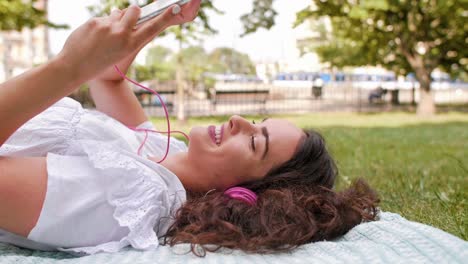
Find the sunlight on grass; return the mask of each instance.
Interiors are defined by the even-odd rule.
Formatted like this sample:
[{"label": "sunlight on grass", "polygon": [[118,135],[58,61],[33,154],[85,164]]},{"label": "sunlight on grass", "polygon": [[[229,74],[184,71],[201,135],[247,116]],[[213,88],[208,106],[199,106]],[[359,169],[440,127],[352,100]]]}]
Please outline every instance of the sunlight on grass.
[{"label": "sunlight on grass", "polygon": [[[284,118],[294,123],[300,127],[305,128],[332,126],[363,127],[396,127],[405,125],[409,125],[425,123],[435,123],[437,124],[451,122],[468,122],[468,114],[456,113],[440,114],[433,117],[423,118],[413,114],[403,113],[364,114],[350,113],[315,113],[311,114],[291,115],[277,115],[255,116],[243,116],[249,120],[260,120],[265,117],[278,118]],[[192,126],[199,126],[222,123],[228,120],[230,116],[218,116],[214,117],[203,117],[191,118],[184,124],[180,124],[173,118],[171,118],[171,124],[174,128],[183,130],[188,132]],[[151,118],[158,128],[166,128],[165,120],[161,118]]]}]

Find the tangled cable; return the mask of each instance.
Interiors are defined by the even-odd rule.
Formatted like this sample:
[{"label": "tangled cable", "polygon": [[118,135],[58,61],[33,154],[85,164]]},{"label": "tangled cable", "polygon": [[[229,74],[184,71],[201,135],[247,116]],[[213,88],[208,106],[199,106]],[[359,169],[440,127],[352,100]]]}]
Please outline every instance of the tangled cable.
[{"label": "tangled cable", "polygon": [[165,115],[167,122],[167,131],[159,131],[148,129],[137,128],[128,126],[128,128],[138,132],[143,131],[145,132],[145,138],[138,150],[138,155],[140,155],[141,151],[147,140],[148,136],[148,132],[163,133],[167,133],[167,145],[165,154],[161,160],[156,163],[160,163],[164,161],[167,157],[169,152],[170,144],[170,137],[171,133],[179,133],[183,135],[189,141],[189,137],[184,132],[180,131],[171,131],[170,126],[170,121],[168,111],[166,106],[160,95],[155,91],[129,78],[119,69],[117,65],[114,65],[114,66],[116,70],[122,78],[139,87],[148,91],[149,91],[157,96],[160,101],[165,113]]}]

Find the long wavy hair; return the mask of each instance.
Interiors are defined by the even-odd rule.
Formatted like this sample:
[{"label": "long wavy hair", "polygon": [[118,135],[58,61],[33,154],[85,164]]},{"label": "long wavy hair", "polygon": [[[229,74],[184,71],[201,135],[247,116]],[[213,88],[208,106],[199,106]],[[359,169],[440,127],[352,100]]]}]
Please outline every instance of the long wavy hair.
[{"label": "long wavy hair", "polygon": [[375,220],[377,213],[376,207],[379,201],[376,193],[361,179],[357,180],[348,188],[338,192],[333,189],[338,172],[337,166],[326,147],[324,138],[317,132],[310,130],[305,132],[306,136],[296,151],[292,159],[279,167],[273,169],[261,180],[245,183],[239,186],[248,188],[258,195],[257,205],[251,206],[241,201],[228,198],[221,190],[203,194],[189,192],[187,201],[176,213],[174,222],[163,237],[163,244],[173,246],[179,243],[190,243],[192,252],[198,256],[205,256],[207,251],[214,252],[223,247],[241,250],[252,253],[268,253],[291,250],[303,244],[317,241],[333,239],[344,234],[361,222]]}]

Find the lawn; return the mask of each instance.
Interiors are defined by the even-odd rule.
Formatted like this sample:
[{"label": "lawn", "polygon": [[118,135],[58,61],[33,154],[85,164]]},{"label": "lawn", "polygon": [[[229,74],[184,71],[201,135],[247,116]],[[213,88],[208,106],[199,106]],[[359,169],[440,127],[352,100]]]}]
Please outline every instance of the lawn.
[{"label": "lawn", "polygon": [[[467,221],[468,217],[467,197],[468,189],[468,114],[454,113],[439,114],[434,117],[422,119],[413,114],[403,113],[369,114],[341,113],[270,116],[276,118],[286,118],[304,129],[311,128],[316,129],[324,135],[339,167],[338,189],[342,188],[358,177],[364,178],[380,193],[382,210],[398,213],[411,220],[434,226],[466,240],[468,239]],[[188,132],[191,126],[215,124],[226,121],[228,117],[206,117],[204,118],[191,118],[185,125],[179,125],[174,120],[172,127]],[[163,120],[159,118],[153,120],[159,129],[166,128]],[[248,116],[249,119],[261,120],[264,116]]]}]

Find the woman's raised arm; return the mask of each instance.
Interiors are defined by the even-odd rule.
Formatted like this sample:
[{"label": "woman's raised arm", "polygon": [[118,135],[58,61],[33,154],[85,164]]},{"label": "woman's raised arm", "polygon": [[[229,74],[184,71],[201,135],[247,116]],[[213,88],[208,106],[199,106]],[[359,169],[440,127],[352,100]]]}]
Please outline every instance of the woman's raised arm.
[{"label": "woman's raised arm", "polygon": [[[63,49],[58,56],[49,62],[8,81],[0,85],[0,146],[23,124],[65,96],[69,95],[75,88],[101,74],[113,65],[118,63],[139,49],[157,34],[169,26],[182,23],[191,20],[197,15],[195,11],[192,17],[184,17],[182,13],[177,16],[169,16],[169,12],[145,23],[134,29],[141,10],[136,6],[132,6],[121,16],[110,16],[99,18],[93,18],[73,32],[67,40]],[[188,4],[190,8],[198,10],[201,0],[193,0]]]},{"label": "woman's raised arm", "polygon": [[138,7],[132,6],[121,19],[115,20],[110,17],[96,18],[91,19],[86,23],[75,30],[67,40],[63,49],[58,56],[47,63],[29,71],[0,85],[0,146],[22,125],[30,119],[73,91],[78,86],[105,70],[106,68],[122,59],[133,51],[143,39],[144,34],[149,35],[148,29],[134,30],[134,26],[139,17],[140,11]]},{"label": "woman's raised arm", "polygon": [[[89,82],[91,94],[97,109],[126,125],[135,127],[148,120],[148,119],[135,95],[130,87],[120,74],[116,70],[113,66],[107,69],[101,74],[95,77]],[[200,5],[200,0],[193,0],[189,3],[180,7],[180,9],[177,7],[178,12],[173,12],[175,9],[167,9],[164,14],[157,18],[165,22],[160,24],[178,25],[182,23],[189,22],[195,18],[198,12]],[[116,64],[122,72],[126,73],[138,53],[146,44],[150,42],[165,29],[161,27],[160,31],[156,31],[146,39],[135,52]],[[124,15],[126,11],[114,10],[110,16],[117,18]]]}]

